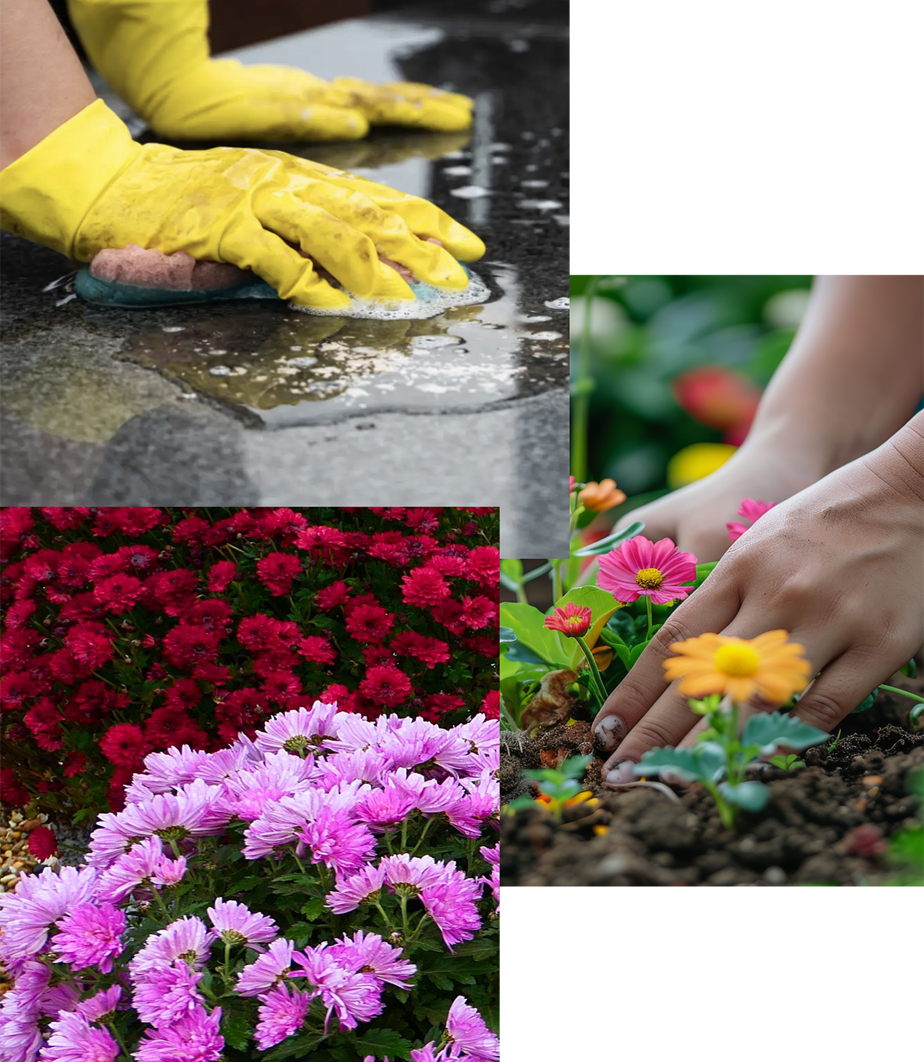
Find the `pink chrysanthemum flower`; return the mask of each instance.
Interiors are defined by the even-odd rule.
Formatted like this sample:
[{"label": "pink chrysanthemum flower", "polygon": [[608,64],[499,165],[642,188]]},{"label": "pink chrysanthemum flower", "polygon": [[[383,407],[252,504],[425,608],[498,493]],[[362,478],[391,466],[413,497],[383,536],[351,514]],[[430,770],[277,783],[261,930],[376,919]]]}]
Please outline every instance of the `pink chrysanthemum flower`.
[{"label": "pink chrysanthemum flower", "polygon": [[737,513],[748,521],[749,525],[737,522],[727,522],[726,525],[729,537],[732,541],[736,540],[763,515],[771,509],[777,503],[765,503],[759,500],[751,499],[744,499]]},{"label": "pink chrysanthemum flower", "polygon": [[47,867],[40,875],[26,875],[21,877],[14,892],[0,896],[0,957],[13,971],[24,961],[39,953],[46,945],[49,927],[72,908],[91,899],[96,879],[96,872],[89,868],[63,867],[58,873]]},{"label": "pink chrysanthemum flower", "polygon": [[119,1045],[108,1030],[92,1027],[85,1017],[75,1012],[63,1012],[50,1025],[50,1035],[46,1045],[41,1052],[41,1062],[114,1062],[120,1052]]},{"label": "pink chrysanthemum flower", "polygon": [[90,1023],[96,1022],[114,1012],[120,1001],[122,994],[122,988],[116,985],[104,990],[80,1002],[75,1009]]},{"label": "pink chrysanthemum flower", "polygon": [[316,700],[310,709],[302,707],[297,710],[278,714],[272,717],[256,735],[255,742],[258,748],[266,754],[282,750],[299,755],[328,750],[337,736],[334,720],[338,713],[337,704],[328,705]]},{"label": "pink chrysanthemum flower", "polygon": [[91,902],[78,905],[56,923],[59,929],[51,944],[57,955],[56,961],[69,963],[73,970],[79,970],[96,965],[103,974],[111,972],[114,958],[120,954],[123,946],[121,936],[126,926],[125,914],[110,903]]},{"label": "pink chrysanthemum flower", "polygon": [[481,926],[481,919],[476,905],[483,891],[483,885],[480,880],[467,878],[464,872],[455,870],[455,862],[450,862],[443,880],[437,885],[424,888],[419,895],[428,913],[439,929],[448,948],[452,951],[455,945],[472,938]]},{"label": "pink chrysanthemum flower", "polygon": [[693,554],[681,552],[668,537],[654,543],[640,535],[625,542],[608,554],[601,556],[598,585],[620,602],[631,603],[647,595],[654,604],[665,604],[674,600],[682,600],[688,596],[689,588],[683,585],[694,581],[696,576],[696,559]]},{"label": "pink chrysanthemum flower", "polygon": [[208,916],[223,941],[233,944],[245,944],[258,950],[263,950],[260,945],[274,940],[278,935],[278,927],[273,919],[258,912],[254,914],[243,904],[218,898],[212,906],[207,909]]},{"label": "pink chrysanthemum flower", "polygon": [[146,1037],[139,1045],[134,1057],[137,1062],[217,1062],[221,1058],[224,1041],[219,1031],[222,1009],[216,1007],[210,1014],[201,1008],[174,1024],[157,1030],[148,1030]]},{"label": "pink chrysanthemum flower", "polygon": [[149,937],[147,941],[131,961],[129,965],[133,980],[137,982],[146,979],[149,972],[170,964],[179,959],[193,967],[200,968],[208,958],[213,938],[202,920],[194,916],[185,916]]},{"label": "pink chrysanthemum flower", "polygon": [[357,931],[352,938],[345,936],[327,948],[327,954],[342,967],[354,973],[366,973],[402,989],[410,989],[409,979],[418,971],[416,966],[402,958],[402,949],[388,944],[377,934]]},{"label": "pink chrysanthemum flower", "polygon": [[259,1019],[255,1031],[257,1045],[260,1050],[265,1050],[279,1043],[300,1029],[308,1012],[313,996],[318,993],[307,994],[285,984],[279,984],[261,997],[261,1004],[258,1010]]},{"label": "pink chrysanthemum flower", "polygon": [[558,631],[569,637],[579,637],[584,635],[590,627],[592,619],[592,611],[589,607],[580,606],[573,602],[568,602],[564,606],[555,608],[553,614],[545,618],[544,627],[553,630]]},{"label": "pink chrysanthemum flower", "polygon": [[172,1024],[199,1009],[204,1001],[197,987],[203,976],[201,971],[192,969],[183,962],[145,970],[142,979],[137,981],[133,995],[133,1005],[141,1020],[158,1028]]},{"label": "pink chrysanthemum flower", "polygon": [[171,859],[164,854],[162,840],[155,835],[135,844],[131,850],[118,858],[116,862],[100,875],[96,898],[113,903],[119,903],[141,884],[163,886],[176,884],[184,876],[187,867],[186,858]]},{"label": "pink chrysanthemum flower", "polygon": [[284,980],[290,969],[295,945],[286,938],[281,937],[270,943],[267,950],[241,971],[236,984],[237,993],[243,996],[259,996]]},{"label": "pink chrysanthemum flower", "polygon": [[339,965],[330,954],[326,944],[315,948],[309,948],[293,954],[293,961],[303,970],[293,972],[293,977],[304,977],[310,985],[319,989],[321,998],[327,1009],[326,1028],[332,1014],[336,1015],[342,1029],[354,1029],[361,1023],[367,1022],[381,1014],[384,1008],[382,1000],[382,982],[368,975],[350,972]]},{"label": "pink chrysanthemum flower", "polygon": [[354,910],[361,905],[378,901],[385,881],[385,871],[382,867],[366,866],[355,874],[338,881],[337,886],[327,895],[327,906],[336,914],[344,914]]},{"label": "pink chrysanthemum flower", "polygon": [[454,1001],[447,1016],[446,1031],[449,1040],[479,1062],[496,1062],[499,1058],[499,1040],[487,1027],[478,1011],[469,1005],[464,996],[458,996]]}]

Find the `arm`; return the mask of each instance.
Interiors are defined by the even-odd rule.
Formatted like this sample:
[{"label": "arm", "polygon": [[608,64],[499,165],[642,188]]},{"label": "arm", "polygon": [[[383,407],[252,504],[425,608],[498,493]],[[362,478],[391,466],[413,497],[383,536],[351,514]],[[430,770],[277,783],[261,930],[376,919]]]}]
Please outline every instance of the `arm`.
[{"label": "arm", "polygon": [[93,101],[95,94],[77,57],[46,0],[4,0],[0,9],[0,97],[5,101],[0,116],[0,169],[4,168]]}]

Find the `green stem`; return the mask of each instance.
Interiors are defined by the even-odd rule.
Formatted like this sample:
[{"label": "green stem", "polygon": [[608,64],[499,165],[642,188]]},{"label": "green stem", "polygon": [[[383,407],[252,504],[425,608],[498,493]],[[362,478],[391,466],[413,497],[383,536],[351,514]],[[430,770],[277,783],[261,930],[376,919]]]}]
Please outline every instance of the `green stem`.
[{"label": "green stem", "polygon": [[599,670],[592,652],[583,637],[579,636],[574,636],[582,650],[587,661],[597,696],[600,700],[600,706],[602,707],[606,699],[606,693],[604,684]]},{"label": "green stem", "polygon": [[224,973],[226,981],[230,984],[230,953],[231,945],[230,941],[226,940],[224,950]]},{"label": "green stem", "polygon": [[518,602],[525,604],[529,603],[526,593],[525,584],[521,583],[518,583],[517,588],[517,596]]},{"label": "green stem", "polygon": [[412,857],[418,850],[423,843],[434,820],[433,818],[428,818],[425,824],[421,835],[417,843],[411,853]]},{"label": "green stem", "polygon": [[157,888],[152,886],[152,893],[159,907],[166,919],[168,923],[173,919],[163,900]]},{"label": "green stem", "polygon": [[737,808],[729,804],[718,791],[715,785],[710,782],[703,781],[704,788],[711,794],[717,806],[723,826],[729,829],[733,829],[737,812]]},{"label": "green stem", "polygon": [[591,317],[593,301],[602,278],[601,276],[593,276],[584,292],[584,317],[582,325],[582,336],[579,350],[578,375],[575,385],[575,394],[571,430],[571,472],[578,481],[585,481],[587,473],[588,430],[590,393],[593,383],[590,368],[591,355],[590,351]]},{"label": "green stem", "polygon": [[651,596],[647,594],[645,596],[647,620],[647,626],[646,641],[650,641],[652,634],[653,622]]},{"label": "green stem", "polygon": [[379,901],[375,901],[374,905],[380,913],[386,925],[390,930],[394,929],[393,924]]},{"label": "green stem", "polygon": [[110,1019],[105,1021],[105,1023],[109,1029],[121,1050],[125,1055],[126,1059],[131,1060],[133,1056],[129,1051],[123,1041],[116,1027],[114,1020]]},{"label": "green stem", "polygon": [[909,715],[909,721],[914,729],[918,729],[923,725],[922,720],[924,716],[924,697],[912,693],[902,689],[883,684],[880,684],[878,689],[885,690],[908,698],[916,702]]},{"label": "green stem", "polygon": [[562,560],[553,559],[549,559],[549,562],[552,567],[553,581],[553,605],[557,605],[562,596],[561,567]]}]

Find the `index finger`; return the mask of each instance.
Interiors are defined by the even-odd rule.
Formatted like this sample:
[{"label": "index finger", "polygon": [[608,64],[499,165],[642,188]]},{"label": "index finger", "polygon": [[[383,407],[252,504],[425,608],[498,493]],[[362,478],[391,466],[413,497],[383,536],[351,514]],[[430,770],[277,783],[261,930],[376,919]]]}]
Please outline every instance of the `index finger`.
[{"label": "index finger", "polygon": [[663,665],[672,655],[671,646],[676,642],[694,638],[704,633],[722,631],[730,625],[738,613],[741,601],[735,580],[721,574],[720,565],[713,570],[708,581],[695,591],[665,622],[654,636],[626,677],[610,695],[592,724],[597,744],[604,749],[613,750],[665,692],[668,687]]}]

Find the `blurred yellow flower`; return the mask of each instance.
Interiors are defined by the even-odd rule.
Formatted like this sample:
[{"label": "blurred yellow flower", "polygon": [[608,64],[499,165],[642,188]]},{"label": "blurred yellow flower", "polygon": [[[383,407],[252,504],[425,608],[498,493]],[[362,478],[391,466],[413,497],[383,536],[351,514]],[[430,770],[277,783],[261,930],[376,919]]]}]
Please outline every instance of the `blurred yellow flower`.
[{"label": "blurred yellow flower", "polygon": [[671,651],[678,655],[663,662],[667,681],[681,679],[678,690],[681,695],[696,698],[711,694],[727,694],[740,705],[755,693],[771,702],[781,704],[805,688],[812,676],[811,664],[803,655],[805,649],[802,645],[788,641],[788,631],[777,630],[762,634],[750,640],[709,633],[672,644]]},{"label": "blurred yellow flower", "polygon": [[598,483],[594,481],[588,482],[579,495],[579,501],[588,511],[597,512],[605,512],[617,506],[626,500],[626,495],[616,487],[615,480],[608,478]]},{"label": "blurred yellow flower", "polygon": [[683,448],[669,460],[667,471],[667,479],[670,489],[676,489],[703,478],[720,468],[732,455],[737,447],[721,443],[697,443]]}]

